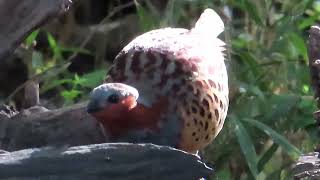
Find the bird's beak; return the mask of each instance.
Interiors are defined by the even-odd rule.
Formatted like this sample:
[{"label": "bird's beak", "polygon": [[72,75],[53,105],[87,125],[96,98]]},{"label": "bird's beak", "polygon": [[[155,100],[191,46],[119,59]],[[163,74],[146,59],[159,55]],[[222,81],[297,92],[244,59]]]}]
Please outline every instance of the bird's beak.
[{"label": "bird's beak", "polygon": [[133,96],[129,96],[127,97],[121,101],[121,104],[125,105],[125,107],[129,107],[129,110],[134,109],[132,108],[136,107],[137,103],[136,98]]},{"label": "bird's beak", "polygon": [[97,100],[90,100],[87,106],[87,112],[89,113],[93,113],[97,112],[101,110],[101,106],[100,108],[99,104]]}]

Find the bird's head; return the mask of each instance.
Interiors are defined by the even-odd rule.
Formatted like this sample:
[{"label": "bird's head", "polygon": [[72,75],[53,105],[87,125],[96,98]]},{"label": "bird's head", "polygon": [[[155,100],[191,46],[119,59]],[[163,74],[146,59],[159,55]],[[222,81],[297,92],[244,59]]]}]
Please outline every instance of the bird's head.
[{"label": "bird's head", "polygon": [[115,119],[122,116],[124,113],[128,113],[131,109],[135,108],[137,104],[137,100],[139,95],[137,90],[130,86],[120,83],[108,83],[100,85],[92,90],[87,108],[87,112],[93,116],[99,121],[103,121]]}]

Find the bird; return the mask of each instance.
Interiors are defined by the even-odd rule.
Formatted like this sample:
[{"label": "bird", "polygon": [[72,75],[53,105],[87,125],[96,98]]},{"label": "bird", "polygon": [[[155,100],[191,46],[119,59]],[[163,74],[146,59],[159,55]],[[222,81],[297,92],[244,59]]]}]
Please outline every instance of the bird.
[{"label": "bird", "polygon": [[191,153],[195,153],[211,143],[221,130],[227,115],[229,100],[228,77],[225,62],[225,43],[217,37],[224,31],[224,23],[218,14],[210,8],[204,10],[195,24],[191,29],[167,27],[149,31],[135,38],[121,50],[114,60],[113,64],[107,74],[105,81],[91,91],[87,108],[88,113],[101,123],[110,141],[115,142],[150,143],[169,146]]}]

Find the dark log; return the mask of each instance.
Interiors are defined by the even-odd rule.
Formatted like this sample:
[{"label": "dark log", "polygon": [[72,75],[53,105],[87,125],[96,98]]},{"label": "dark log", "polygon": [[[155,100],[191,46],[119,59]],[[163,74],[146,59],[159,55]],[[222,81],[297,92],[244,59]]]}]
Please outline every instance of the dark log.
[{"label": "dark log", "polygon": [[312,152],[314,153],[305,154],[300,157],[297,163],[293,169],[294,177],[296,179],[301,179],[305,178],[312,179],[320,179],[320,162],[319,153],[317,152]]},{"label": "dark log", "polygon": [[52,147],[37,149],[29,149],[13,152],[3,152],[0,156],[0,179],[30,180],[32,179],[69,180],[104,179],[123,180],[128,179],[133,180],[154,179],[152,180],[175,179],[195,180],[203,177],[207,177],[212,174],[213,170],[205,165],[197,156],[169,147],[150,144],[111,143],[113,144],[98,144],[86,146],[81,146],[68,148],[64,147]]},{"label": "dark log", "polygon": [[[317,25],[310,27],[309,34],[308,47],[309,65],[311,80],[311,84],[315,92],[315,100],[316,98],[318,108],[320,108],[319,97],[320,99],[320,27]],[[294,179],[320,179],[320,163],[319,152],[312,152],[310,153],[301,155],[297,163],[294,165],[293,170]],[[320,111],[318,110],[314,113],[314,117],[316,121],[318,126],[320,125]],[[320,151],[317,148],[316,151]]]},{"label": "dark log", "polygon": [[1,60],[9,56],[16,48],[25,38],[29,33],[43,24],[52,18],[56,17],[62,13],[66,11],[71,4],[71,0],[13,0],[0,0],[0,60]]},{"label": "dark log", "polygon": [[105,138],[98,122],[86,113],[85,107],[86,103],[81,104],[77,104],[71,107],[63,108],[55,110],[48,110],[40,106],[36,106],[23,111],[16,115],[10,118],[10,116],[0,116],[0,149],[11,151],[28,148],[39,147],[51,145],[68,145],[72,146],[99,143],[105,142]]},{"label": "dark log", "polygon": [[[317,25],[310,27],[309,33],[308,50],[309,61],[309,65],[311,78],[311,83],[313,88],[315,92],[315,98],[317,102],[317,104],[318,110],[320,107],[320,58],[320,27]],[[318,126],[320,126],[320,110],[315,111],[317,112],[314,112],[314,117]],[[320,136],[320,132],[318,132],[319,134]]]},{"label": "dark log", "polygon": [[320,46],[320,30],[319,26],[312,26],[309,31],[310,34],[308,44],[309,65],[312,84],[312,86],[315,91],[315,97],[318,98],[320,97],[320,50],[319,52]]}]

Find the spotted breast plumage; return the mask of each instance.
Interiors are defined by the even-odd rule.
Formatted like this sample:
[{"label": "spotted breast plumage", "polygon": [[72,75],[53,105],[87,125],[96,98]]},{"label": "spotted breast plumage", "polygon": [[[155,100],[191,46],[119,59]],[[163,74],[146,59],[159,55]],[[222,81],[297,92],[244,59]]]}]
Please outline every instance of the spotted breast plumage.
[{"label": "spotted breast plumage", "polygon": [[194,152],[205,147],[215,138],[222,128],[227,114],[228,104],[228,78],[224,60],[223,49],[224,43],[216,37],[224,30],[224,24],[218,15],[211,9],[206,9],[191,30],[179,28],[164,28],[151,31],[137,37],[124,48],[117,56],[112,67],[107,76],[105,83],[94,89],[91,94],[87,111],[102,123],[111,139],[116,141],[145,142],[172,146],[190,152]]}]

